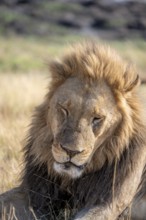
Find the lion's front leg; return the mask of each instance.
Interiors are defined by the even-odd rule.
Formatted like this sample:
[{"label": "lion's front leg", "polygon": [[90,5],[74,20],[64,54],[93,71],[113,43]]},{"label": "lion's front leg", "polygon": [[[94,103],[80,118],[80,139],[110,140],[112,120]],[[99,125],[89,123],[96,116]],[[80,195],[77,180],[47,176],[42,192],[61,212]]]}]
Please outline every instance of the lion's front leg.
[{"label": "lion's front leg", "polygon": [[[143,153],[137,162],[136,160],[135,163],[135,168],[130,170],[129,174],[126,176],[124,181],[121,185],[121,187],[118,193],[113,193],[113,197],[111,202],[105,201],[105,206],[99,207],[101,206],[96,206],[90,209],[86,210],[84,209],[79,212],[74,219],[75,220],[117,220],[119,216],[123,213],[126,208],[129,207],[138,191],[139,185],[141,181],[142,176],[145,165],[145,149],[143,149]],[[113,189],[111,190],[114,190],[114,186]]]}]

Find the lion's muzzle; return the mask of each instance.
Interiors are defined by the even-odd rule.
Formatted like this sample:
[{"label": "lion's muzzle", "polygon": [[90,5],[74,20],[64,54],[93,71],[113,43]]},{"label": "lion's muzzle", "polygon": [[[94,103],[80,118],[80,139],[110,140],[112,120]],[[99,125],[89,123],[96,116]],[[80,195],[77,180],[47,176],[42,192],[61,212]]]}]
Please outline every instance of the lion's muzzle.
[{"label": "lion's muzzle", "polygon": [[79,177],[82,173],[87,163],[86,162],[86,161],[79,160],[80,156],[80,155],[84,154],[84,150],[80,151],[81,150],[70,150],[66,147],[65,147],[60,144],[53,144],[52,147],[52,153],[55,161],[54,162],[54,168],[58,173],[63,174],[61,173],[66,173],[72,177],[73,178]]},{"label": "lion's muzzle", "polygon": [[75,156],[78,156],[78,154],[82,154],[84,150],[82,150],[78,149],[78,150],[71,149],[70,150],[68,146],[65,146],[61,144],[53,144],[52,148],[52,152],[55,160],[60,163],[66,163],[72,161]]}]

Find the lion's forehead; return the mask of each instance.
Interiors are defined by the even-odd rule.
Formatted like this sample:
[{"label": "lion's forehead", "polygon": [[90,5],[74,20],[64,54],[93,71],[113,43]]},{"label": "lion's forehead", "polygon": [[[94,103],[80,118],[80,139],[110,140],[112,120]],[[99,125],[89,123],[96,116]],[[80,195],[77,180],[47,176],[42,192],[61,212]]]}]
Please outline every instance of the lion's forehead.
[{"label": "lion's forehead", "polygon": [[69,107],[75,111],[80,111],[84,112],[85,111],[93,113],[97,113],[106,114],[109,110],[113,109],[116,105],[114,97],[111,90],[108,86],[104,81],[98,83],[94,83],[90,84],[81,80],[80,78],[74,77],[75,78],[70,78],[65,81],[58,89],[55,94],[55,104],[59,103],[65,106],[69,105]]}]

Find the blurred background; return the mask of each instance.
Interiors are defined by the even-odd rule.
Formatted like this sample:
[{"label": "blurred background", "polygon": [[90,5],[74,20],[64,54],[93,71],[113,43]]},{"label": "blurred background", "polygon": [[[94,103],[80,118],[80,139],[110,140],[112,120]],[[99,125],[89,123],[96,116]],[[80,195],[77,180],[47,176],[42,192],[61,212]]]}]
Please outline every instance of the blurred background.
[{"label": "blurred background", "polygon": [[[41,102],[46,90],[47,85],[49,81],[49,75],[47,65],[47,61],[61,54],[66,46],[71,43],[85,39],[93,39],[99,42],[106,42],[114,48],[130,63],[134,64],[137,68],[142,80],[142,84],[140,88],[140,96],[145,109],[146,107],[146,15],[146,1],[110,0],[18,0],[0,0],[0,193],[5,191],[19,184],[20,173],[23,167],[21,150],[22,148],[30,120],[30,117],[35,106]],[[146,220],[144,216],[140,219]]]},{"label": "blurred background", "polygon": [[5,72],[14,71],[15,73],[22,72],[37,71],[44,70],[43,60],[60,54],[63,48],[66,44],[87,38],[93,38],[99,41],[105,41],[110,43],[114,47],[130,62],[136,64],[141,72],[141,76],[144,74],[146,65],[145,59],[146,41],[146,1],[138,0],[139,1],[117,0],[38,0],[0,0],[0,71],[4,73]]}]

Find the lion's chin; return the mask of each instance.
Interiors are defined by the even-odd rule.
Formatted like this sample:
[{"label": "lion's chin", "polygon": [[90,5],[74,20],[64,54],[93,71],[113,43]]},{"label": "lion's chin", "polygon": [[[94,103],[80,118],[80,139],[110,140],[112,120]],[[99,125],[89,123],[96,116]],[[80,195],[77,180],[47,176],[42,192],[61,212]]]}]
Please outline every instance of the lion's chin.
[{"label": "lion's chin", "polygon": [[75,179],[75,178],[79,178],[82,174],[84,170],[84,166],[85,168],[84,164],[83,166],[78,166],[80,167],[73,165],[75,164],[69,163],[62,163],[54,162],[54,167],[55,171],[61,175],[66,174],[72,178]]}]

